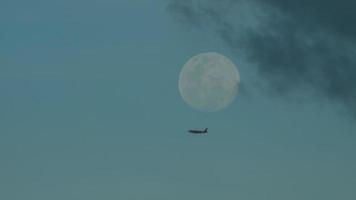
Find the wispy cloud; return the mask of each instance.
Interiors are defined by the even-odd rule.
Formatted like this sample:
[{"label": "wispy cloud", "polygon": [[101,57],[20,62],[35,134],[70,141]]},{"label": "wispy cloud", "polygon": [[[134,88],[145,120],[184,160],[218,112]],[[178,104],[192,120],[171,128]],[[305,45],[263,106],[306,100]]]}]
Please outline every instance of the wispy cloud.
[{"label": "wispy cloud", "polygon": [[356,16],[353,11],[356,6],[356,2],[347,0],[333,1],[318,0],[314,1],[303,0],[299,1],[287,0],[223,0],[219,1],[207,0],[203,1],[195,0],[171,0],[167,9],[177,21],[186,25],[207,30],[217,35],[225,45],[235,52],[244,52],[249,62],[256,64],[258,73],[265,79],[276,94],[286,95],[296,90],[306,88],[321,97],[343,105],[351,113],[356,117],[356,25]]}]

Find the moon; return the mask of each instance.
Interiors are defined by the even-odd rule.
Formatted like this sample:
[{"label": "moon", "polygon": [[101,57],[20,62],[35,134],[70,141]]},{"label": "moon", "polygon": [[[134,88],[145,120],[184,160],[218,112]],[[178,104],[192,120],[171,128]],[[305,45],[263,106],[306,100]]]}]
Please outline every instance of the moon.
[{"label": "moon", "polygon": [[211,112],[220,110],[231,104],[237,95],[240,81],[240,75],[234,63],[226,57],[216,52],[209,52],[205,53],[202,53],[192,57],[184,65],[180,73],[178,87],[183,100],[190,106],[200,111]]}]

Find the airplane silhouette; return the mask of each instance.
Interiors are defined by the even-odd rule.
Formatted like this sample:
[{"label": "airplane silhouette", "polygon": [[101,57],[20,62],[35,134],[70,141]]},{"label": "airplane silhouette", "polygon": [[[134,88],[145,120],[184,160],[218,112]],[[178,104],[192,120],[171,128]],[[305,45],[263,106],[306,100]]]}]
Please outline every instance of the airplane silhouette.
[{"label": "airplane silhouette", "polygon": [[204,134],[208,133],[207,130],[208,132],[208,128],[203,129],[205,130],[188,130],[189,133],[196,134]]}]

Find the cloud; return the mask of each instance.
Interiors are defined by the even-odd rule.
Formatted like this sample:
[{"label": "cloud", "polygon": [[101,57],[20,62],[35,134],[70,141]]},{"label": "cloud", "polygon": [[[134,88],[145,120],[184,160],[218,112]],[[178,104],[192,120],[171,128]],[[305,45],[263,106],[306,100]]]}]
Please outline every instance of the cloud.
[{"label": "cloud", "polygon": [[264,79],[275,93],[284,96],[298,90],[306,89],[325,99],[342,105],[356,117],[356,15],[354,15],[355,1],[343,0],[336,1],[326,0],[302,0],[298,1],[292,0],[222,0],[218,1],[210,0],[171,0],[167,8],[176,21],[189,26],[206,30],[218,36],[224,44],[234,52],[245,55],[248,61],[255,64],[258,72]]}]

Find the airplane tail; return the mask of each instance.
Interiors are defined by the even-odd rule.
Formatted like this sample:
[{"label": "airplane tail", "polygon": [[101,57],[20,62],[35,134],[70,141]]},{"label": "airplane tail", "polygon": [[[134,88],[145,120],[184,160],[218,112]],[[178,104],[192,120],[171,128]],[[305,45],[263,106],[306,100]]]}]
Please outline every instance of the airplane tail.
[{"label": "airplane tail", "polygon": [[208,130],[208,128],[205,128],[204,131],[206,134]]}]

